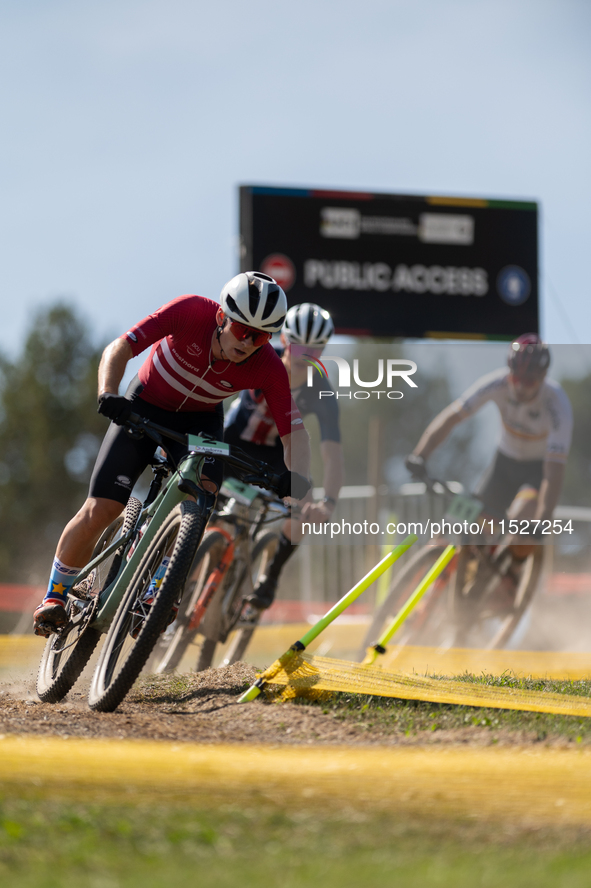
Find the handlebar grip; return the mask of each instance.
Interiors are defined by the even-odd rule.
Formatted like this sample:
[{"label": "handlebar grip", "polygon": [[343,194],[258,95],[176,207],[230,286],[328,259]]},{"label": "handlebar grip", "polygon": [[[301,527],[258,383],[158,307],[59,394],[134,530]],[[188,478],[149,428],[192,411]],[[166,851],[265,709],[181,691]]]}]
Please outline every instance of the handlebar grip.
[{"label": "handlebar grip", "polygon": [[282,498],[290,496],[296,499],[302,499],[310,490],[312,485],[308,479],[296,472],[287,471],[276,477],[278,479],[274,485],[278,495]]}]

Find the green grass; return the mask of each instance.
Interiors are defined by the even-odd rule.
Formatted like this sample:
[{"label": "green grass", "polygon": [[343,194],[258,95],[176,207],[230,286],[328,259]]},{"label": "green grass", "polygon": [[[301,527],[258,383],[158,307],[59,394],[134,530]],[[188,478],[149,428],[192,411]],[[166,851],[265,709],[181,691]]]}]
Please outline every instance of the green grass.
[{"label": "green grass", "polygon": [[38,794],[19,798],[0,796],[0,883],[10,888],[143,888],[197,885],[201,888],[299,888],[306,885],[327,888],[360,888],[373,885],[409,888],[463,888],[505,886],[520,888],[586,888],[589,884],[591,854],[588,832],[572,830],[536,831],[463,822],[417,820],[362,814],[353,810],[299,809],[283,811],[266,802],[244,807],[226,805],[204,810],[181,804],[114,802],[93,803],[45,798]]},{"label": "green grass", "polygon": [[[327,702],[315,702],[299,697],[297,704],[321,706],[324,712],[339,720],[355,723],[361,731],[388,734],[400,734],[417,737],[422,733],[463,728],[488,728],[492,740],[502,732],[504,737],[511,733],[523,735],[525,731],[529,739],[540,740],[562,739],[575,744],[591,744],[591,718],[458,705],[423,702],[344,693],[337,693]],[[495,687],[506,687],[591,697],[591,681],[547,680],[517,677],[507,671],[500,676],[467,674],[455,676],[455,680]]]}]

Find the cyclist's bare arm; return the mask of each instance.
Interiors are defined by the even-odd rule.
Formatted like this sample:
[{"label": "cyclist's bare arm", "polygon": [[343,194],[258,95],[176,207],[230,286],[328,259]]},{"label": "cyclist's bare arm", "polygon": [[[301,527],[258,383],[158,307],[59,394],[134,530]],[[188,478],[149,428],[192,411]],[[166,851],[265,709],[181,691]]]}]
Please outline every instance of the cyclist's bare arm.
[{"label": "cyclist's bare arm", "polygon": [[343,481],[344,470],[342,448],[340,442],[325,440],[320,445],[323,464],[323,484],[325,495],[329,501],[313,503],[311,496],[306,500],[302,509],[300,519],[312,523],[322,523],[330,520],[336,504]]},{"label": "cyclist's bare arm", "polygon": [[126,340],[119,338],[109,344],[103,352],[99,366],[98,377],[98,395],[105,393],[118,394],[119,390],[119,386],[124,374],[127,364],[133,356],[132,350],[129,344]]},{"label": "cyclist's bare arm", "polygon": [[323,484],[325,495],[336,501],[343,483],[344,471],[344,465],[342,447],[340,442],[326,440],[320,443],[320,447],[323,464]]},{"label": "cyclist's bare arm", "polygon": [[440,412],[431,422],[421,437],[417,445],[413,450],[413,454],[426,460],[430,455],[440,444],[444,442],[454,428],[466,418],[461,410],[455,402]]},{"label": "cyclist's bare arm", "polygon": [[310,476],[310,463],[311,457],[309,436],[306,430],[302,428],[281,437],[283,448],[285,465],[291,471],[297,472],[307,478]]},{"label": "cyclist's bare arm", "polygon": [[[113,500],[93,497],[89,497],[77,513],[66,526],[60,538],[56,553],[58,558],[66,564],[73,566],[82,566],[90,560],[93,548],[102,532],[123,510],[122,504]],[[130,345],[125,340],[117,339],[106,347],[101,358],[98,375],[98,396],[105,393],[118,394],[119,386],[128,362],[133,356]]]}]

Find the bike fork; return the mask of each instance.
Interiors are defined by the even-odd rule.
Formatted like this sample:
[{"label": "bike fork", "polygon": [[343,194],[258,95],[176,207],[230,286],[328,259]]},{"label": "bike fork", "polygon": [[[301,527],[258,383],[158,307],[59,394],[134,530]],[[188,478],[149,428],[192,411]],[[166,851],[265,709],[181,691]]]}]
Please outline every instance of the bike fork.
[{"label": "bike fork", "polygon": [[198,628],[210,602],[223,579],[234,556],[234,543],[232,539],[224,533],[228,543],[219,564],[212,572],[208,578],[202,593],[196,604],[189,623],[188,630],[192,631]]}]

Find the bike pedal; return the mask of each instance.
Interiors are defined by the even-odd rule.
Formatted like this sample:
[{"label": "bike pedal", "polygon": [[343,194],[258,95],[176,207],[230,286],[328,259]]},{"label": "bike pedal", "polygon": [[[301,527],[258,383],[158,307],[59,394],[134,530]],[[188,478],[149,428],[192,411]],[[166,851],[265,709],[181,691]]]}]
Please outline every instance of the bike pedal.
[{"label": "bike pedal", "polygon": [[35,634],[48,638],[53,634],[58,635],[62,633],[63,627],[58,628],[54,624],[46,622],[39,622],[35,627]]}]

